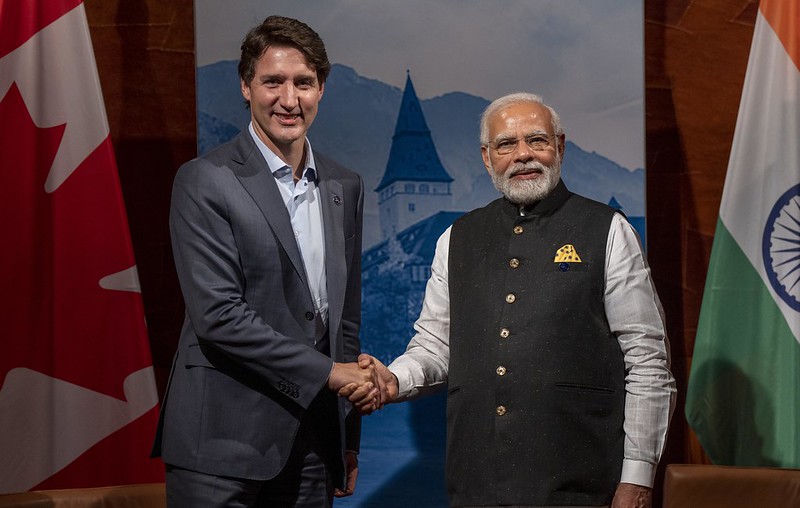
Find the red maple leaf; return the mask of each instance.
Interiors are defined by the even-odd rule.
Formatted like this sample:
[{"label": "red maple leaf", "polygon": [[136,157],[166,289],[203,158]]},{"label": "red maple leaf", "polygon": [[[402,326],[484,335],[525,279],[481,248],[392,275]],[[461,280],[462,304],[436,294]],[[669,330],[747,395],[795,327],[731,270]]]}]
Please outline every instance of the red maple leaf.
[{"label": "red maple leaf", "polygon": [[[110,142],[108,138],[96,148],[54,192],[47,194],[44,184],[65,130],[76,126],[64,125],[40,129],[34,123],[15,83],[0,103],[0,236],[4,245],[0,252],[0,277],[5,287],[0,297],[3,328],[3,353],[0,357],[0,387],[11,369],[24,367],[124,401],[123,382],[129,374],[152,365],[147,338],[140,294],[104,289],[98,283],[104,277],[127,269],[134,265],[126,217]],[[141,449],[152,436],[157,410],[153,409],[134,423],[145,437],[120,443],[123,430],[112,435],[59,474],[69,481],[56,486],[83,486],[130,482],[130,478],[115,476],[115,458],[121,455],[118,445],[137,448],[136,453],[149,472],[135,481],[158,481],[163,478],[159,464],[147,460],[149,446]],[[102,457],[99,463],[84,458],[91,455]]]},{"label": "red maple leaf", "polygon": [[122,382],[128,374],[152,364],[142,337],[146,337],[140,294],[102,289],[99,285],[100,278],[130,268],[134,263],[118,181],[108,140],[95,149],[61,186],[51,194],[45,193],[44,184],[65,126],[39,130],[31,119],[15,84],[0,104],[0,148],[4,161],[0,178],[0,217],[4,217],[2,236],[7,242],[0,265],[0,279],[11,282],[10,289],[0,297],[0,308],[9,315],[3,320],[10,340],[0,364],[0,380],[12,368],[23,366],[123,400]]}]

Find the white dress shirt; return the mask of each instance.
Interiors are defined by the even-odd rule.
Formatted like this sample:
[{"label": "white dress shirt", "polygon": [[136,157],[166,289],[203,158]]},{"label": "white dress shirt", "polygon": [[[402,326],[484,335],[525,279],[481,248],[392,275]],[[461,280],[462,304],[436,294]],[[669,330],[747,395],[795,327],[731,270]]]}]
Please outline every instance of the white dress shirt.
[{"label": "white dress shirt", "polygon": [[[670,358],[663,311],[635,230],[620,214],[614,214],[607,240],[606,255],[604,305],[610,329],[616,336],[623,354],[626,368],[625,430],[624,457],[620,482],[653,487],[655,470],[664,448],[668,426],[675,404],[676,390],[675,381],[669,369]],[[448,280],[448,261],[451,227],[439,237],[420,316],[414,326],[416,333],[403,354],[388,366],[398,379],[400,400],[417,397],[446,383],[448,378],[450,317]]]},{"label": "white dress shirt", "polygon": [[288,212],[297,243],[302,257],[314,305],[323,326],[327,326],[328,310],[324,242],[324,227],[314,159],[309,140],[305,139],[306,160],[301,179],[294,183],[293,169],[268,148],[256,134],[251,123],[249,127],[249,131],[274,177]]}]

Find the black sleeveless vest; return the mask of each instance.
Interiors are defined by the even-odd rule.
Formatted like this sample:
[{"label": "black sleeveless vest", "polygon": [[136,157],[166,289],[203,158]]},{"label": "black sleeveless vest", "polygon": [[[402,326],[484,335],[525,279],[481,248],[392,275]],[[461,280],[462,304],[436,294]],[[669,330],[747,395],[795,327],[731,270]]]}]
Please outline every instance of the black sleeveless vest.
[{"label": "black sleeveless vest", "polygon": [[519,208],[503,198],[461,217],[452,227],[448,264],[451,314],[448,410],[447,482],[451,506],[510,505],[609,505],[620,477],[623,455],[624,384],[625,370],[622,352],[607,322],[603,302],[607,236],[615,209],[570,193],[561,182],[549,196],[520,215]]}]

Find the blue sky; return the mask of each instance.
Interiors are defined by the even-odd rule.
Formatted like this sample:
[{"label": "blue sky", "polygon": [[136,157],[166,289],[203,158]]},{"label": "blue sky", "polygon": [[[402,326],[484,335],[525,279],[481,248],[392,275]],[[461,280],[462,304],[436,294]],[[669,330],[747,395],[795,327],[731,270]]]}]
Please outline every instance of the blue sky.
[{"label": "blue sky", "polygon": [[560,113],[569,138],[587,150],[593,150],[632,170],[644,165],[643,0],[413,0],[393,1],[347,0],[235,0],[222,3],[216,0],[196,0],[197,65],[202,66],[222,60],[238,60],[240,42],[247,30],[271,14],[287,15],[305,21],[324,38],[331,62],[352,66],[359,74],[403,88],[407,68],[411,70],[417,92],[422,100],[455,90],[491,99],[513,91],[531,91],[539,94]]}]

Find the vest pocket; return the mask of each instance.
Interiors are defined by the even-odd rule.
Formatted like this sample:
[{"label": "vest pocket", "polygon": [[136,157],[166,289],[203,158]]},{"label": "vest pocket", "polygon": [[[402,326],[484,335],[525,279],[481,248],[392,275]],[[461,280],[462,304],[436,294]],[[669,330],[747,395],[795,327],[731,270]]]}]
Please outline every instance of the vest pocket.
[{"label": "vest pocket", "polygon": [[555,385],[557,389],[561,390],[592,393],[612,395],[616,392],[614,389],[606,387],[593,385],[588,385],[573,383],[560,383],[558,381]]},{"label": "vest pocket", "polygon": [[573,383],[558,383],[554,383],[555,389],[552,393],[555,398],[555,405],[561,415],[569,415],[567,419],[575,419],[579,426],[583,425],[585,431],[585,426],[598,419],[605,421],[609,418],[614,418],[614,414],[620,414],[624,405],[624,393],[608,387],[597,385]]}]

